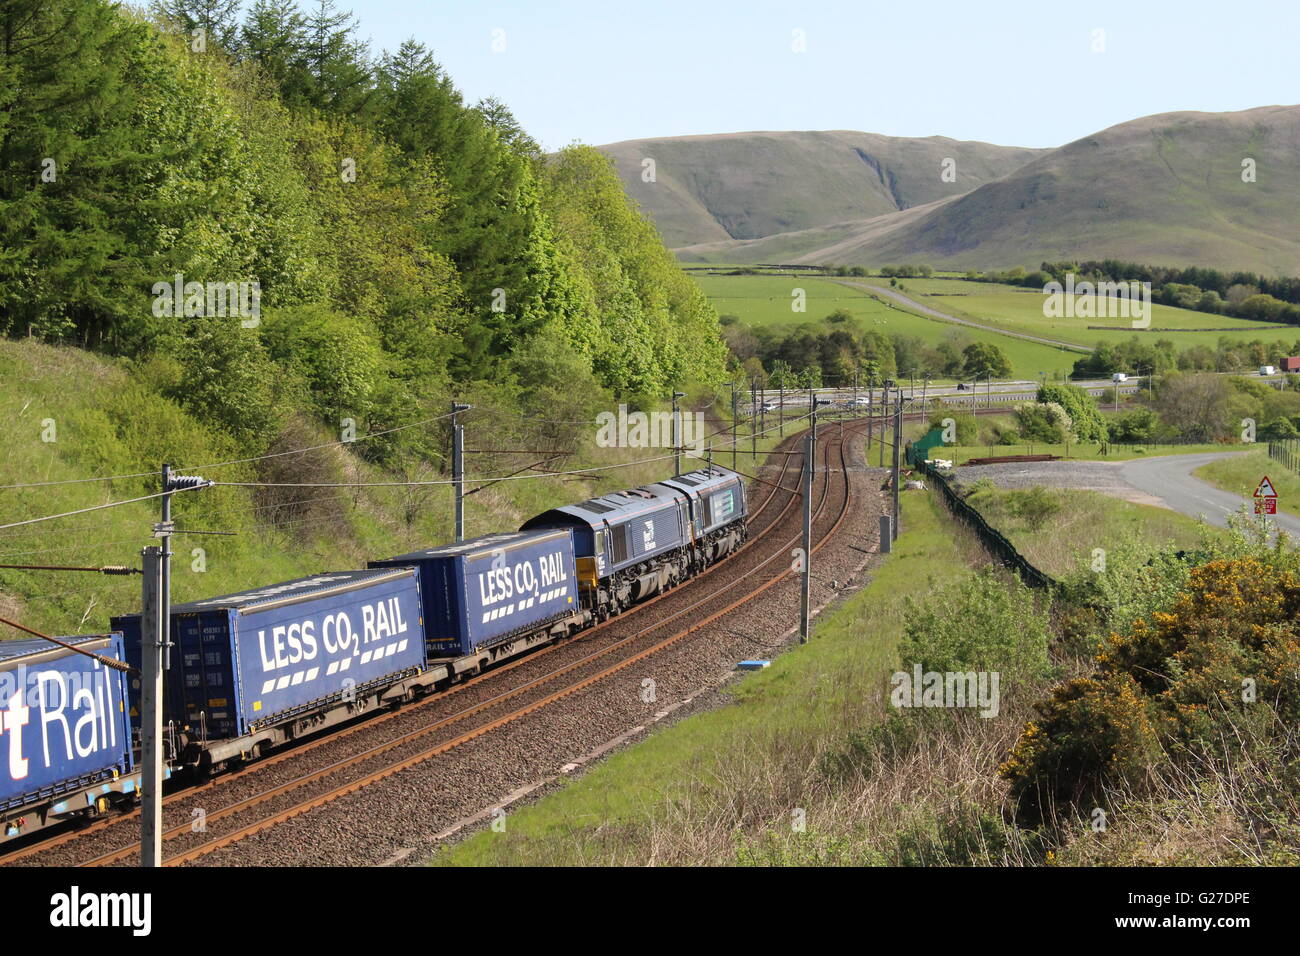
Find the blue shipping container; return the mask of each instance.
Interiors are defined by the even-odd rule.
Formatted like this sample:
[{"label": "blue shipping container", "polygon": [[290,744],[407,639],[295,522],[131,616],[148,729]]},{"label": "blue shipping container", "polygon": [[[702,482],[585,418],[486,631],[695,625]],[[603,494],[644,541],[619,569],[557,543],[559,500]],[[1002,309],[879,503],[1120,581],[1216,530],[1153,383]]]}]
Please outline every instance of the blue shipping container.
[{"label": "blue shipping container", "polygon": [[[16,808],[59,794],[71,792],[132,770],[130,723],[126,707],[126,675],[84,655],[38,639],[0,642],[0,766],[0,809]],[[113,634],[61,639],[103,656],[124,660],[123,636]]]},{"label": "blue shipping container", "polygon": [[578,611],[573,533],[567,528],[534,532],[511,532],[486,536],[446,546],[370,562],[371,568],[410,566],[420,570],[426,634],[432,656],[463,656]]},{"label": "blue shipping container", "polygon": [[[172,610],[172,663],[165,680],[164,718],[185,728],[203,726],[208,739],[228,739],[309,712],[423,667],[426,659],[418,580],[413,570],[327,572],[303,579],[176,606]],[[137,664],[140,658],[140,617],[133,615],[112,619],[125,635],[129,661]],[[132,689],[132,710],[138,709],[138,689]]]}]

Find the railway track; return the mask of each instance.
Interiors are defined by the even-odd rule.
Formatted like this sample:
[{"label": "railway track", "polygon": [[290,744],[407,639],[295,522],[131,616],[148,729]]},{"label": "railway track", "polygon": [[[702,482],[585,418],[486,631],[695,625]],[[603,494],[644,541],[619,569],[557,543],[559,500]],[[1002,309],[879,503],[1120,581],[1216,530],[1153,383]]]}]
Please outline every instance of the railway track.
[{"label": "railway track", "polygon": [[[732,579],[706,595],[656,621],[511,690],[344,759],[279,784],[207,816],[207,822],[235,819],[237,825],[214,837],[193,839],[192,828],[183,822],[167,830],[164,836],[181,846],[164,857],[166,866],[188,863],[339,799],[519,720],[598,683],[675,644],[783,581],[793,573],[787,568],[772,574],[755,586],[742,588],[756,573],[787,557],[787,548],[798,543],[801,536],[776,532],[781,545],[744,575]],[[844,441],[820,443],[828,466],[837,455],[843,487],[837,503],[832,491],[831,470],[824,466],[814,514],[815,553],[830,541],[849,513],[852,499]],[[120,862],[136,853],[131,845],[89,861],[92,866]],[[435,739],[440,730],[477,717],[477,721],[443,739]],[[356,774],[317,786],[350,770]],[[685,627],[669,628],[690,615]],[[780,513],[785,514],[796,497],[792,496]],[[768,530],[774,532],[780,522],[773,522]]]},{"label": "railway track", "polygon": [[[788,519],[797,500],[798,474],[790,480],[791,463],[802,456],[783,454],[775,477],[768,479],[766,496],[750,517],[750,528],[758,527],[744,547],[729,559],[683,585],[576,637],[554,644],[414,705],[365,720],[199,786],[170,794],[165,801],[170,841],[194,832],[194,804],[220,792],[223,806],[205,814],[205,824],[228,819],[325,778],[395,751],[453,724],[459,723],[577,671],[574,682],[502,717],[495,717],[434,747],[404,755],[391,766],[369,772],[364,781],[348,784],[275,815],[275,821],[246,824],[231,833],[247,835],[449,749],[575,692],[680,639],[696,627],[627,656],[621,663],[602,670],[595,665],[613,652],[698,609],[718,594],[726,593],[757,568],[768,565],[773,555],[745,569],[756,546]],[[120,841],[138,811],[102,819],[80,830],[70,831],[0,858],[4,862],[30,861],[48,864],[121,862],[132,857],[138,848],[133,840],[87,858],[80,850]],[[407,730],[395,725],[398,736],[326,762],[322,768],[237,796],[245,777],[259,779],[301,761],[317,750],[336,749],[350,738],[370,735],[383,724],[418,723],[411,716],[425,706],[446,704],[458,695],[474,698],[464,708]],[[492,693],[507,673],[516,670],[537,671],[540,658],[597,641],[605,631],[626,629],[630,621],[644,620],[650,609],[663,602],[681,603],[684,593],[698,594],[698,583],[727,568],[733,579],[706,598],[666,612],[658,623],[621,637],[616,635],[601,649],[569,661],[540,676],[526,675],[520,684],[501,693]],[[203,853],[188,851],[169,857],[170,862],[183,862]],[[229,837],[214,839],[204,853],[233,841]],[[818,514],[824,506],[829,482],[823,482]],[[829,457],[832,444],[823,442],[822,453]]]}]

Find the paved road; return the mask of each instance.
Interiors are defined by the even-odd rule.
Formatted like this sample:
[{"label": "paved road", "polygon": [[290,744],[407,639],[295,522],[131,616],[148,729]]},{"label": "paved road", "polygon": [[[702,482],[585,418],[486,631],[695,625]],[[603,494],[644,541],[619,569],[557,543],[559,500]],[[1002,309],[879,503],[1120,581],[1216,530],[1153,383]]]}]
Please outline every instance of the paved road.
[{"label": "paved road", "polygon": [[949,322],[1081,353],[1090,353],[1095,350],[1089,347],[1025,333],[1017,332],[951,315],[918,302],[892,288],[879,286],[869,283],[844,280],[834,280],[844,285],[880,294],[925,315]]},{"label": "paved road", "polygon": [[[1120,466],[1122,476],[1127,483],[1156,498],[1166,507],[1194,517],[1204,515],[1208,522],[1223,527],[1227,527],[1227,515],[1240,509],[1245,499],[1232,493],[1221,490],[1193,476],[1192,472],[1209,462],[1238,453],[1228,452],[1154,457],[1126,462]],[[1300,518],[1279,512],[1273,519],[1296,540],[1300,540]]]},{"label": "paved road", "polygon": [[[1037,485],[1091,490],[1138,503],[1162,506],[1195,518],[1203,517],[1211,524],[1226,528],[1228,515],[1238,511],[1247,499],[1219,489],[1193,476],[1195,470],[1210,462],[1238,452],[1216,452],[1184,455],[1167,455],[1120,462],[1090,461],[1062,461],[1031,463],[1012,463],[978,466],[961,466],[959,473],[964,482],[987,476],[1000,486],[1025,488]],[[1278,526],[1300,542],[1300,518],[1279,512],[1274,518]]]}]

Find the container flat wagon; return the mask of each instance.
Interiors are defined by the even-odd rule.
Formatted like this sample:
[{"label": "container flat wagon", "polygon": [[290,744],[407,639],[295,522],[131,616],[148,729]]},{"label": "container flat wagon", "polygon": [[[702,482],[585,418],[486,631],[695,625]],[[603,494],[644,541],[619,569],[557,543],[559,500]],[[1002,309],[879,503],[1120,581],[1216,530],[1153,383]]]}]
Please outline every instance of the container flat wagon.
[{"label": "container flat wagon", "polygon": [[[92,658],[42,639],[0,641],[0,816],[6,840],[33,833],[55,823],[97,815],[117,806],[128,805],[138,798],[139,776],[134,774],[126,675]],[[121,634],[60,638],[68,643],[102,656],[125,661]]]},{"label": "container flat wagon", "polygon": [[579,602],[573,534],[567,527],[540,531],[501,533],[370,562],[370,568],[412,567],[418,570],[429,660],[449,668],[453,677],[479,671],[494,663],[565,636],[590,622],[590,615]]},{"label": "container flat wagon", "polygon": [[[436,681],[428,672],[418,577],[414,568],[328,572],[302,579],[175,606],[171,615],[173,653],[164,693],[164,715],[177,764],[205,771],[261,756],[269,748],[349,720],[379,705],[404,700],[430,689]],[[130,615],[112,619],[125,636],[128,661],[138,666],[140,659],[140,615]],[[133,714],[139,708],[138,689],[131,696]]]}]

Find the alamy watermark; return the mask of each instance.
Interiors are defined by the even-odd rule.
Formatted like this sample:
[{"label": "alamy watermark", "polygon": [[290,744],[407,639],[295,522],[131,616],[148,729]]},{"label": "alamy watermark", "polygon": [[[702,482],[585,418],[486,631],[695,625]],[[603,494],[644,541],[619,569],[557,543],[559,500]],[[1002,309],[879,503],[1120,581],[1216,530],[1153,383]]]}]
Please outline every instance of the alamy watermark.
[{"label": "alamy watermark", "polygon": [[991,718],[998,716],[1000,705],[999,683],[1001,674],[996,671],[942,672],[930,671],[922,672],[921,663],[916,663],[911,673],[900,671],[891,676],[890,703],[897,708],[979,708],[980,717]]},{"label": "alamy watermark", "polygon": [[186,282],[182,273],[176,273],[172,282],[161,281],[154,284],[150,292],[155,296],[152,309],[154,317],[240,317],[243,328],[256,328],[260,323],[260,284],[258,280],[221,282],[217,281],[200,282],[194,281]]},{"label": "alamy watermark", "polygon": [[[596,443],[599,447],[646,448],[657,447],[674,448],[673,412],[629,412],[625,404],[620,404],[617,412],[601,412],[596,416],[597,430]],[[705,438],[705,420],[703,412],[680,412],[681,429],[680,446],[691,449],[697,457],[703,454]]]},{"label": "alamy watermark", "polygon": [[1043,315],[1047,318],[1129,318],[1134,329],[1145,329],[1151,325],[1151,282],[1125,281],[1077,281],[1074,273],[1067,273],[1064,284],[1055,280],[1047,282],[1042,289],[1044,296]]}]

